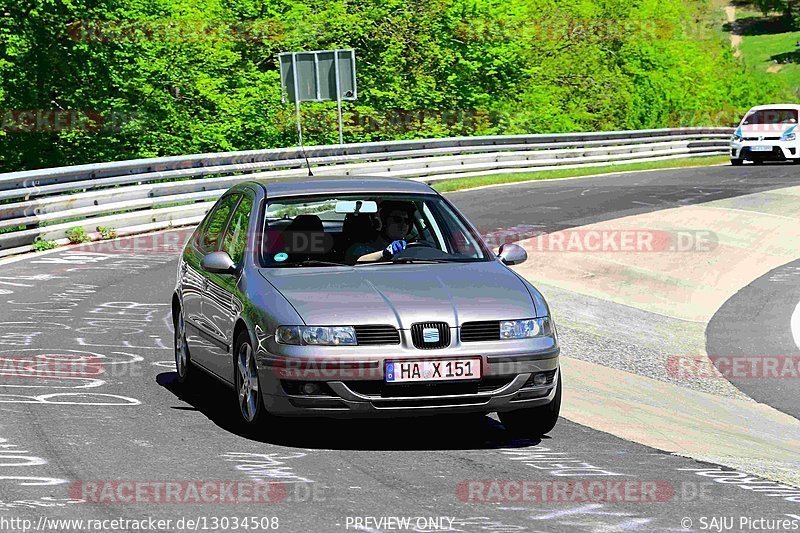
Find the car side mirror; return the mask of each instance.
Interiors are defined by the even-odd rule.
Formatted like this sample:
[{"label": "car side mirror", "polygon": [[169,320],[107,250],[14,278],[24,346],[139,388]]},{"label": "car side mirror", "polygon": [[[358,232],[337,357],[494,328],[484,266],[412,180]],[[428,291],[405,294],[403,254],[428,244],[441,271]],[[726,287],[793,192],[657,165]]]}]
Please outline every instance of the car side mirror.
[{"label": "car side mirror", "polygon": [[521,246],[514,244],[503,244],[498,251],[498,255],[503,263],[510,266],[519,264],[525,262],[527,259],[527,252]]},{"label": "car side mirror", "polygon": [[201,268],[209,273],[220,274],[227,274],[231,275],[235,273],[236,267],[233,261],[226,251],[217,251],[208,254],[203,257],[200,264]]}]

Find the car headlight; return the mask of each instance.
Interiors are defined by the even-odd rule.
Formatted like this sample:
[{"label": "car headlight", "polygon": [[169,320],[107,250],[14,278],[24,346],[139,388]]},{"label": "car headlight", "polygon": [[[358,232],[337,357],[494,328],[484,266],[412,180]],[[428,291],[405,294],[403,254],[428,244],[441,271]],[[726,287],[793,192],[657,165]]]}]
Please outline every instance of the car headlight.
[{"label": "car headlight", "polygon": [[331,327],[309,326],[279,326],[276,330],[276,341],[282,344],[301,345],[329,345],[333,346],[344,345],[357,345],[354,327],[348,326],[337,326]]},{"label": "car headlight", "polygon": [[784,141],[792,141],[796,140],[796,133],[790,133],[782,136],[781,140]]},{"label": "car headlight", "polygon": [[741,142],[743,139],[744,138],[736,134],[734,134],[731,140],[733,141],[731,142]]},{"label": "car headlight", "polygon": [[516,339],[542,337],[553,335],[553,325],[549,317],[540,318],[508,321],[500,321],[500,339]]}]

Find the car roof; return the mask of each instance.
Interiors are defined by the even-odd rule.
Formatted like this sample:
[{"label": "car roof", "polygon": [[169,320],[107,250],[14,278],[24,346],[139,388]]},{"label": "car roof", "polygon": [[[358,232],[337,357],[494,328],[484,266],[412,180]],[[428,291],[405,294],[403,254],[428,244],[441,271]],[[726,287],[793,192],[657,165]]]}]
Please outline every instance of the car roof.
[{"label": "car roof", "polygon": [[800,105],[792,104],[772,104],[770,105],[765,105],[755,106],[750,109],[750,112],[755,111],[772,109],[779,110],[785,109],[794,110],[800,110]]},{"label": "car roof", "polygon": [[256,180],[265,189],[268,197],[348,193],[384,193],[429,194],[436,192],[425,183],[404,179],[363,176],[323,176],[323,177],[286,181]]}]

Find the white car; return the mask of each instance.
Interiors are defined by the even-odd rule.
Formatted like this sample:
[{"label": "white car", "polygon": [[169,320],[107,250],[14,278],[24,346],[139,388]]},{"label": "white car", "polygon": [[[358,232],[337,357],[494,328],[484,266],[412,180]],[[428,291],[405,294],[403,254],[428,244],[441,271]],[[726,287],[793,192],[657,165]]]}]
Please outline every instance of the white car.
[{"label": "white car", "polygon": [[767,105],[753,107],[745,116],[735,132],[731,141],[730,152],[730,157],[732,165],[742,165],[747,160],[759,165],[765,161],[779,161],[790,160],[796,163],[800,163],[800,139],[798,139],[798,120],[800,120],[800,105]]}]

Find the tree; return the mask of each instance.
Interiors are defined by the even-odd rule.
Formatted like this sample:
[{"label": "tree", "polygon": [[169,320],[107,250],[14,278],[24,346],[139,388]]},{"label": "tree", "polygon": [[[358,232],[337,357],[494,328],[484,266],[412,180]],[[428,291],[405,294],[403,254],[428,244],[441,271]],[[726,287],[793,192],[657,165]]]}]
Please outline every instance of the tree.
[{"label": "tree", "polygon": [[765,14],[776,11],[781,12],[786,19],[789,25],[793,28],[800,29],[800,0],[753,0],[753,4]]}]

